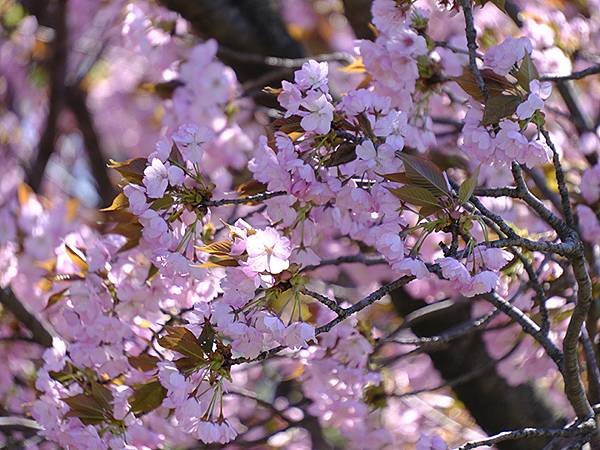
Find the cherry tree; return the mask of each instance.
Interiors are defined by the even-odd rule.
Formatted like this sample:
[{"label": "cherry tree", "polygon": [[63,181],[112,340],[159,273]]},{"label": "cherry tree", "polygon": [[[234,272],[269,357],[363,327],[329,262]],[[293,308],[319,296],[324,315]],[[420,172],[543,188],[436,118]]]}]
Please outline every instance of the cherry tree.
[{"label": "cherry tree", "polygon": [[51,449],[291,448],[296,449],[555,449],[600,448],[600,344],[598,335],[600,278],[600,1],[284,0],[277,1],[89,0],[8,0],[0,4],[0,161],[0,346],[6,362],[0,376],[0,442],[8,448]]}]

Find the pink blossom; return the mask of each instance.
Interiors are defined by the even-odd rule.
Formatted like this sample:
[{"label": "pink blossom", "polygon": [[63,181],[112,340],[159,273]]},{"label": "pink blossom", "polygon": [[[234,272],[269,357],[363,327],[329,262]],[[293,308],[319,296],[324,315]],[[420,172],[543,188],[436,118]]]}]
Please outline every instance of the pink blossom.
[{"label": "pink blossom", "polygon": [[141,186],[133,184],[128,184],[123,188],[123,192],[128,199],[129,203],[129,208],[132,213],[138,215],[142,214],[149,206],[146,202],[146,197],[144,189]]},{"label": "pink blossom", "polygon": [[524,57],[526,53],[531,54],[533,48],[531,42],[526,37],[518,38],[514,38],[509,36],[501,43],[490,48],[484,56],[484,64],[500,75],[507,75],[514,65],[518,63]]},{"label": "pink blossom", "polygon": [[325,94],[320,93],[316,91],[311,91],[303,101],[301,104],[308,112],[301,120],[301,125],[305,131],[312,131],[320,134],[324,134],[329,132],[333,118],[334,107],[328,100]]},{"label": "pink blossom", "polygon": [[64,366],[66,362],[66,343],[61,339],[55,336],[52,341],[52,347],[44,351],[43,357],[45,364],[46,370],[50,371],[59,372]]},{"label": "pink blossom", "polygon": [[289,267],[289,257],[291,253],[290,240],[282,236],[273,228],[268,227],[263,230],[257,230],[246,239],[246,251],[248,255],[247,264],[249,268],[256,272],[269,272],[273,274],[278,274]]},{"label": "pink blossom", "polygon": [[306,323],[302,322],[294,322],[285,329],[284,334],[284,339],[283,344],[288,347],[296,349],[306,347],[307,341],[315,340],[315,329],[310,325]]},{"label": "pink blossom", "polygon": [[600,198],[600,164],[597,164],[591,168],[585,170],[582,176],[580,186],[581,193],[586,202],[590,204],[597,202]]},{"label": "pink blossom", "polygon": [[461,288],[461,293],[467,297],[471,297],[485,293],[493,291],[497,287],[498,283],[498,276],[496,273],[489,271],[484,271],[477,274],[471,278],[472,279]]},{"label": "pink blossom", "polygon": [[161,198],[165,192],[169,183],[174,186],[182,183],[185,175],[182,169],[176,166],[172,166],[168,163],[163,163],[159,158],[153,158],[151,164],[144,171],[143,183],[146,188],[146,194],[151,198]]},{"label": "pink blossom", "polygon": [[284,80],[282,83],[282,90],[277,99],[281,106],[286,109],[285,117],[289,117],[297,114],[300,112],[300,108],[302,101],[302,94],[296,85]]},{"label": "pink blossom", "polygon": [[448,446],[441,437],[436,434],[431,435],[423,435],[418,441],[416,446],[416,450],[447,450]]},{"label": "pink blossom", "polygon": [[579,219],[579,223],[581,228],[582,236],[586,241],[593,243],[600,243],[600,222],[598,218],[592,209],[585,205],[578,205],[576,208]]},{"label": "pink blossom", "polygon": [[443,277],[449,280],[453,281],[457,281],[463,284],[470,282],[471,277],[468,271],[464,265],[459,261],[454,258],[450,257],[445,257],[436,260],[435,262],[440,266],[442,273]]},{"label": "pink blossom", "polygon": [[294,79],[297,85],[304,90],[319,90],[323,92],[327,92],[328,76],[328,64],[325,62],[318,62],[314,60],[309,60],[303,64],[301,70],[295,72]]},{"label": "pink blossom", "polygon": [[194,389],[194,385],[184,377],[172,363],[166,362],[162,362],[158,364],[159,370],[158,375],[161,385],[167,389],[167,396],[163,403],[166,407],[177,407],[183,404],[187,399],[189,395]]},{"label": "pink blossom", "polygon": [[213,137],[213,131],[205,127],[199,127],[189,124],[181,126],[173,136],[173,140],[177,145],[184,159],[192,163],[198,163],[202,160],[202,156],[204,151],[204,144]]}]

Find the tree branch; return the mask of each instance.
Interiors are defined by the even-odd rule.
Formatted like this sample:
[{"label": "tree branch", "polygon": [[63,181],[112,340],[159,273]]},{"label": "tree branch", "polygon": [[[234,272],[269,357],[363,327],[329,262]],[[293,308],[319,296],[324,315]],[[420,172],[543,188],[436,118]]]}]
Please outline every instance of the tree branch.
[{"label": "tree branch", "polygon": [[117,193],[109,177],[107,167],[107,160],[103,151],[97,131],[94,124],[92,115],[87,105],[85,92],[79,88],[74,86],[67,89],[67,102],[69,107],[76,117],[84,140],[84,145],[88,158],[90,166],[90,170],[95,179],[102,206],[109,206]]},{"label": "tree branch", "polygon": [[598,64],[576,72],[567,75],[557,76],[541,76],[540,79],[542,81],[559,81],[578,80],[591,75],[600,74],[600,64]]},{"label": "tree branch", "polygon": [[47,347],[51,347],[54,333],[50,326],[41,319],[37,318],[35,314],[26,307],[14,294],[10,288],[0,289],[0,303],[20,321],[32,334],[33,339],[42,346]]},{"label": "tree branch", "polygon": [[565,437],[585,435],[594,430],[596,426],[594,418],[586,421],[569,428],[552,429],[548,428],[527,428],[511,431],[505,431],[485,439],[468,442],[454,450],[468,450],[485,446],[491,446],[505,441],[535,437]]},{"label": "tree branch", "polygon": [[48,108],[45,127],[40,138],[36,159],[28,171],[27,182],[35,192],[39,193],[47,164],[53,152],[57,134],[57,126],[58,118],[64,102],[66,69],[67,63],[67,36],[66,13],[66,0],[55,0],[49,5],[53,10],[53,24],[55,33],[53,47],[53,55],[49,66],[50,78]]},{"label": "tree branch", "polygon": [[479,88],[486,99],[488,95],[487,87],[480,71],[477,65],[477,34],[474,23],[472,4],[471,0],[459,0],[462,7],[465,20],[465,30],[467,41],[467,45],[469,52],[469,63],[470,69],[476,80]]}]

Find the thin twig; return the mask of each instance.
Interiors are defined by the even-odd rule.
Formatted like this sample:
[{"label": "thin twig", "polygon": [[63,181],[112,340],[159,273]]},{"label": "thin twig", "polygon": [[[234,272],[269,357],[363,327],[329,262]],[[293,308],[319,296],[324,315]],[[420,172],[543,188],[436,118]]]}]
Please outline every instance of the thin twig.
[{"label": "thin twig", "polygon": [[569,428],[561,428],[557,429],[547,428],[527,428],[511,431],[505,431],[482,440],[467,442],[454,450],[468,450],[485,446],[491,446],[505,441],[528,438],[539,437],[564,437],[577,436],[587,434],[591,431],[595,430],[596,426],[595,420],[591,418],[584,422]]},{"label": "thin twig", "polygon": [[478,86],[485,99],[488,95],[487,87],[480,71],[477,65],[477,34],[474,23],[472,4],[471,0],[459,0],[462,7],[465,20],[465,29],[469,58],[469,67],[475,78]]},{"label": "thin twig", "polygon": [[213,207],[217,207],[227,205],[237,205],[258,202],[267,200],[271,198],[289,194],[284,191],[275,191],[273,192],[266,192],[241,198],[233,199],[226,199],[208,200],[201,203],[202,206]]},{"label": "thin twig", "polygon": [[18,299],[10,288],[4,288],[0,290],[0,303],[9,311],[31,332],[34,340],[41,345],[45,347],[51,347],[53,342],[53,337],[54,333],[50,326],[40,318],[36,317],[35,313],[31,311]]},{"label": "thin twig", "polygon": [[567,75],[555,76],[549,75],[539,77],[541,81],[560,81],[577,80],[581,79],[590,75],[600,74],[600,64],[586,68],[580,71],[577,71]]}]

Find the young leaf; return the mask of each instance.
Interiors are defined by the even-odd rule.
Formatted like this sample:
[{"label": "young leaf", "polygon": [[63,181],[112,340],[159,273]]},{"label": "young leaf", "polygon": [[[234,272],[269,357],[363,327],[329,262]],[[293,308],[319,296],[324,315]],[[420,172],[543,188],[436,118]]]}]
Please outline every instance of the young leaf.
[{"label": "young leaf", "polygon": [[539,74],[536,67],[530,57],[528,53],[526,53],[517,72],[515,76],[517,80],[519,85],[524,89],[529,92],[529,85],[532,80],[539,78]]},{"label": "young leaf", "polygon": [[198,370],[199,364],[197,360],[193,358],[186,357],[182,357],[174,361],[175,365],[179,371],[185,375],[190,375]]},{"label": "young leaf", "polygon": [[96,400],[100,406],[104,411],[111,411],[112,409],[113,396],[110,390],[106,387],[96,381],[92,380],[90,384],[91,386],[91,394],[92,398]]},{"label": "young leaf", "polygon": [[405,168],[405,173],[411,184],[425,189],[437,197],[442,197],[449,196],[449,190],[446,178],[441,170],[433,163],[423,158],[403,153],[397,153],[398,157],[403,161]]},{"label": "young leaf", "polygon": [[57,303],[65,297],[65,295],[69,288],[65,288],[60,291],[55,293],[49,297],[47,304],[45,308],[46,309],[50,308],[52,306]]},{"label": "young leaf", "polygon": [[165,195],[164,197],[157,199],[153,201],[150,207],[154,210],[158,211],[159,210],[165,210],[169,208],[173,205],[174,201],[173,197],[169,195]]},{"label": "young leaf", "polygon": [[472,175],[463,182],[460,187],[458,194],[461,205],[467,202],[473,193],[477,185],[477,182],[480,169],[480,166],[478,166]]},{"label": "young leaf", "polygon": [[233,267],[240,266],[237,260],[233,258],[210,258],[210,260],[206,262],[196,265],[194,267],[211,269],[210,268]]},{"label": "young leaf", "polygon": [[203,246],[195,247],[199,250],[206,253],[217,256],[229,256],[232,246],[232,242],[228,240],[219,241]]},{"label": "young leaf", "polygon": [[326,158],[324,159],[323,164],[327,167],[335,167],[352,161],[356,159],[356,144],[350,143],[343,143],[337,147],[337,149]]},{"label": "young leaf", "polygon": [[87,273],[89,266],[86,260],[84,255],[80,254],[80,251],[77,251],[69,246],[70,245],[65,244],[65,249],[67,254],[71,260],[75,265],[83,273]]},{"label": "young leaf", "polygon": [[436,213],[442,209],[441,206],[424,206],[419,209],[419,219],[423,219]]},{"label": "young leaf", "polygon": [[157,357],[143,353],[137,356],[129,356],[128,359],[130,365],[136,369],[141,371],[148,372],[157,369],[157,364],[160,360]]},{"label": "young leaf", "polygon": [[362,60],[362,58],[358,57],[360,58],[357,58],[351,63],[345,66],[338,68],[338,70],[349,73],[362,73],[366,72],[366,69]]},{"label": "young leaf", "polygon": [[493,96],[489,98],[485,105],[484,113],[482,121],[483,126],[497,123],[502,119],[513,115],[522,100],[521,97],[514,95],[503,95]]},{"label": "young leaf", "polygon": [[124,179],[131,183],[141,185],[143,178],[143,172],[146,167],[147,163],[147,158],[134,158],[122,162],[118,162],[113,160],[109,160],[108,167],[113,168],[119,172]]},{"label": "young leaf", "polygon": [[67,417],[77,417],[86,425],[93,424],[91,425],[103,423],[106,418],[110,417],[110,412],[105,410],[101,403],[90,395],[81,393],[74,396],[61,399],[69,406],[70,410],[67,414]]},{"label": "young leaf", "polygon": [[128,198],[121,192],[114,198],[111,205],[105,208],[99,210],[103,212],[114,211],[116,211],[126,209],[128,208],[129,204]]},{"label": "young leaf", "polygon": [[259,182],[255,180],[251,180],[241,184],[236,188],[236,192],[240,194],[240,196],[247,196],[259,194],[265,192],[267,189],[267,185],[263,183]]},{"label": "young leaf", "polygon": [[439,200],[428,190],[424,188],[416,186],[404,186],[399,188],[390,188],[390,192],[403,201],[416,206],[429,207],[440,207]]},{"label": "young leaf", "polygon": [[147,383],[141,384],[134,387],[133,393],[129,398],[129,402],[133,413],[137,416],[139,416],[151,411],[159,407],[166,396],[167,390],[161,385],[159,381],[156,379]]},{"label": "young leaf", "polygon": [[204,352],[198,340],[193,333],[183,326],[170,326],[166,328],[167,334],[164,336],[158,339],[158,343],[163,347],[177,352],[185,356],[193,358],[199,361],[204,360]]},{"label": "young leaf", "polygon": [[398,173],[381,174],[377,174],[381,176],[385,179],[385,180],[404,184],[409,184],[410,182],[405,172],[396,172]]},{"label": "young leaf", "polygon": [[202,348],[207,354],[212,352],[213,346],[215,339],[215,332],[210,322],[206,321],[204,325],[202,331],[199,336],[198,340],[200,341]]},{"label": "young leaf", "polygon": [[467,66],[463,69],[463,73],[460,77],[455,77],[454,80],[463,90],[466,93],[479,102],[484,104],[485,98],[478,85],[476,80],[469,67]]}]

